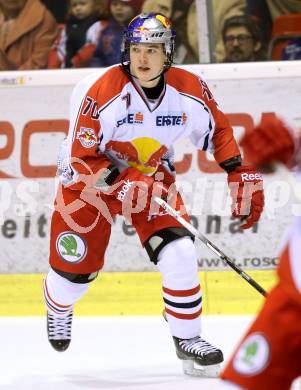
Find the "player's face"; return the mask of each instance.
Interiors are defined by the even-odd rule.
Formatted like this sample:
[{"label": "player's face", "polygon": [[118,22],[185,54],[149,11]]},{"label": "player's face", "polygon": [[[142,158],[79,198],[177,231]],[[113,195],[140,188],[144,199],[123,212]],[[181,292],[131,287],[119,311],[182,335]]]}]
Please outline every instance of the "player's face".
[{"label": "player's face", "polygon": [[77,18],[77,19],[82,20],[90,16],[94,13],[95,9],[95,4],[94,0],[71,0],[71,14]]},{"label": "player's face", "polygon": [[114,19],[121,25],[125,25],[133,18],[134,14],[134,9],[129,5],[119,0],[112,0],[110,6],[110,11]]},{"label": "player's face", "polygon": [[130,49],[131,72],[138,80],[140,84],[144,87],[151,87],[156,86],[159,81],[159,77],[152,81],[152,79],[158,76],[162,73],[166,59],[166,56],[163,50],[163,44],[145,43],[141,44],[131,44]]},{"label": "player's face", "polygon": [[260,46],[259,42],[256,43],[251,35],[245,26],[230,27],[226,32],[224,40],[225,42],[225,46],[226,58],[228,62],[241,62],[250,61],[254,60],[254,56],[255,52],[259,50]]}]

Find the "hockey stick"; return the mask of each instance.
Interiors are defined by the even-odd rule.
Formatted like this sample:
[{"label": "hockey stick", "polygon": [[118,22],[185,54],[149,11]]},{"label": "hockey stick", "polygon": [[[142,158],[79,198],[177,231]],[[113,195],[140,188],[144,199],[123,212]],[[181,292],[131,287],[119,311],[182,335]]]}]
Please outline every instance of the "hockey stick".
[{"label": "hockey stick", "polygon": [[179,212],[175,210],[162,199],[158,197],[154,197],[155,202],[163,208],[167,213],[173,217],[179,222],[191,233],[197,238],[201,241],[213,252],[220,258],[225,261],[228,265],[244,279],[261,294],[266,297],[266,292],[259,284],[240,268],[226,255],[212,243],[203,235],[188,222],[183,218],[181,217]]}]

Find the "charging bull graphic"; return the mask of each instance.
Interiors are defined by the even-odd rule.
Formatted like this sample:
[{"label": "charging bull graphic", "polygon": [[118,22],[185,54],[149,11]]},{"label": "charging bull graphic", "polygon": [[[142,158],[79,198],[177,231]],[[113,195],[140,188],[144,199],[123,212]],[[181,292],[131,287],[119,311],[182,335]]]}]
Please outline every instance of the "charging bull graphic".
[{"label": "charging bull graphic", "polygon": [[155,172],[163,156],[168,150],[166,146],[160,144],[160,142],[154,139],[146,137],[140,137],[142,138],[137,138],[130,141],[110,141],[106,144],[105,149],[108,152],[114,154],[117,159],[124,160],[127,162],[129,166],[133,167],[146,174],[150,174]]},{"label": "charging bull graphic", "polygon": [[79,131],[77,132],[76,137],[80,142],[82,146],[86,148],[90,148],[94,146],[97,142],[97,138],[93,129],[91,128],[81,127]]}]

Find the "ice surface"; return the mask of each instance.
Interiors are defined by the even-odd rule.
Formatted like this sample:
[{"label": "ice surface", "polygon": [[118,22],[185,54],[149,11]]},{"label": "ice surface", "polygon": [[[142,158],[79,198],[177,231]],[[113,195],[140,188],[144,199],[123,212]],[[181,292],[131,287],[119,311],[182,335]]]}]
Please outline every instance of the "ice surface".
[{"label": "ice surface", "polygon": [[[160,317],[80,317],[74,316],[72,343],[66,352],[60,353],[53,350],[48,343],[46,332],[46,319],[42,317],[28,317],[0,318],[0,389],[11,390],[86,390],[101,389],[124,390],[214,390],[219,388],[219,380],[215,379],[194,378],[183,376],[181,363],[176,357],[173,344],[165,321]],[[226,360],[230,355],[234,346],[251,321],[251,316],[203,316],[203,337],[223,350]],[[294,389],[301,389],[297,384]]]}]

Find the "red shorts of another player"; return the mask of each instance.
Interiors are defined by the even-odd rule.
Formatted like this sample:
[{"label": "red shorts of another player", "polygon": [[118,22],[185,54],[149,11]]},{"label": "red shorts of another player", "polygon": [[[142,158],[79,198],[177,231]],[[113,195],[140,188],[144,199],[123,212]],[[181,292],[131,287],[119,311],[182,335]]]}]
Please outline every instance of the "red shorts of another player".
[{"label": "red shorts of another player", "polygon": [[[51,225],[50,256],[49,262],[51,266],[56,269],[65,272],[77,274],[90,274],[98,271],[103,267],[105,252],[109,243],[110,236],[113,211],[120,202],[113,197],[105,196],[100,197],[94,192],[86,193],[84,201],[80,191],[71,190],[60,185],[58,191],[55,204],[56,208],[53,214]],[[183,227],[175,219],[164,212],[154,217],[149,218],[149,210],[132,214],[132,224],[136,230],[142,244],[157,231],[170,227]],[[183,201],[178,193],[176,201],[176,209],[179,210],[183,205]],[[186,212],[182,215],[186,220],[190,220]]]},{"label": "red shorts of another player", "polygon": [[[300,293],[294,286],[292,279],[288,280],[287,276],[290,271],[290,258],[289,247],[286,247],[281,257],[279,270],[280,280],[276,287],[270,292],[264,305],[257,318],[242,341],[222,374],[222,378],[233,382],[246,389],[253,390],[262,390],[266,389],[275,390],[289,390],[293,380],[301,375],[301,308]],[[281,271],[283,266],[286,269],[285,278]]]}]

